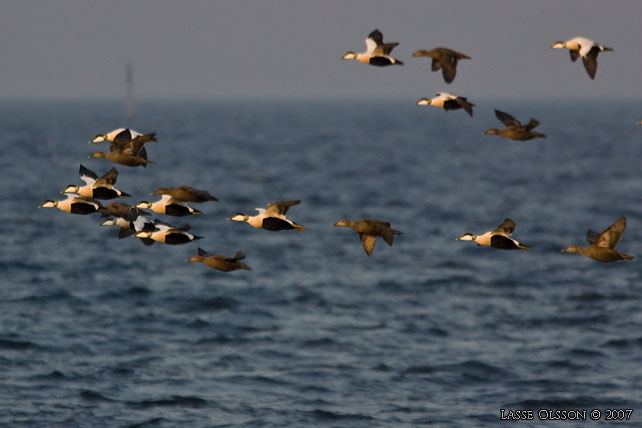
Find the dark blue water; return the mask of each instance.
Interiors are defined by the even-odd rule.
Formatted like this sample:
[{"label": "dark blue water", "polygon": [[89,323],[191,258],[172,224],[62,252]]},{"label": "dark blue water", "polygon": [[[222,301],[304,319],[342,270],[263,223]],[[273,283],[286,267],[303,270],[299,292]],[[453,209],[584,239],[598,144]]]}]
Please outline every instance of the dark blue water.
[{"label": "dark blue water", "polygon": [[[158,187],[186,184],[210,191],[222,201],[195,206],[207,215],[186,219],[203,239],[194,245],[145,247],[136,239],[117,240],[115,228],[99,227],[99,216],[78,216],[36,207],[47,199],[56,199],[67,184],[80,184],[77,173],[80,162],[101,175],[112,166],[104,159],[86,159],[106,146],[86,144],[95,135],[123,125],[123,104],[103,102],[5,102],[0,105],[1,191],[0,385],[0,427],[217,427],[221,426],[292,427],[471,427],[499,425],[501,409],[534,409],[535,420],[516,423],[519,427],[618,425],[605,419],[605,409],[634,409],[628,427],[642,424],[642,344],[642,183],[640,179],[642,152],[642,102],[509,102],[478,100],[474,119],[462,112],[418,107],[411,101],[206,103],[156,101],[138,104],[134,130],[157,133],[158,144],[148,146],[149,158],[157,163],[145,169],[119,166],[118,188],[133,195],[129,202],[157,199],[149,194]],[[601,231],[623,214],[629,220],[619,250],[638,257],[632,262],[605,264],[559,250],[571,244],[583,245],[587,228]],[[303,200],[287,214],[307,231],[269,233],[225,218],[288,198]],[[366,216],[387,220],[404,233],[391,248],[379,241],[373,255],[367,258],[354,231],[330,226],[339,219]],[[545,139],[521,143],[483,135],[486,128],[499,126],[492,108],[504,109],[523,121],[538,117]],[[455,240],[465,232],[481,233],[496,227],[508,216],[518,223],[514,236],[532,249],[527,252],[505,252]],[[184,261],[198,248],[230,255],[241,249],[253,270],[224,273]],[[538,410],[600,409],[600,421],[539,421]],[[163,218],[181,226],[185,219]]]}]

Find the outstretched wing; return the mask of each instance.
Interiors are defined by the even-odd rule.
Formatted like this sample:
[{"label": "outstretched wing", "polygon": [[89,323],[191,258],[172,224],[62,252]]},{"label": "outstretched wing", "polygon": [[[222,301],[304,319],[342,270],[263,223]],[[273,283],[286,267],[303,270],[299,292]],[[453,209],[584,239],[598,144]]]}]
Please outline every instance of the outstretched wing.
[{"label": "outstretched wing", "polygon": [[300,204],[301,200],[295,200],[291,201],[286,201],[276,202],[268,204],[267,211],[266,209],[267,214],[274,214],[278,216],[285,216],[289,208],[296,205]]},{"label": "outstretched wing", "polygon": [[382,44],[377,46],[372,53],[375,57],[376,55],[383,56],[388,56],[391,52],[399,43],[395,42],[391,43]]},{"label": "outstretched wing", "polygon": [[506,236],[507,236],[511,235],[514,231],[516,226],[515,222],[508,218],[506,218],[502,224],[495,229],[492,233],[495,234],[500,234]]},{"label": "outstretched wing", "polygon": [[112,167],[108,172],[101,177],[96,180],[96,184],[101,184],[105,185],[112,186],[116,183],[118,175],[116,168]]},{"label": "outstretched wing", "polygon": [[360,239],[363,247],[367,255],[370,256],[374,250],[376,242],[376,236],[369,235],[361,233],[359,233]]},{"label": "outstretched wing", "polygon": [[598,46],[594,46],[588,53],[585,57],[582,57],[585,68],[591,79],[594,79],[596,74],[597,68],[597,56],[600,51]]},{"label": "outstretched wing", "polygon": [[85,182],[89,186],[93,185],[98,178],[97,174],[85,167],[81,164],[79,168],[79,173],[81,180]]},{"label": "outstretched wing", "polygon": [[587,241],[591,244],[595,244],[599,238],[600,237],[600,233],[595,232],[590,229],[587,232],[586,237]]},{"label": "outstretched wing", "polygon": [[495,114],[498,119],[508,128],[519,128],[523,127],[523,124],[518,120],[511,115],[507,113],[495,109]]},{"label": "outstretched wing", "polygon": [[621,217],[614,223],[608,228],[602,232],[596,242],[597,247],[613,248],[620,242],[623,232],[626,227],[626,217]]}]

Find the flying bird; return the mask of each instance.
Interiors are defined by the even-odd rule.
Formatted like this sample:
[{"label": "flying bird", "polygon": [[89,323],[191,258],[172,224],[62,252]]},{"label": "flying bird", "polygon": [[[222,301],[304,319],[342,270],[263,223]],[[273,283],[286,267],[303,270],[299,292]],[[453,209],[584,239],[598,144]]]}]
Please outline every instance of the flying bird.
[{"label": "flying bird", "polygon": [[227,220],[246,222],[255,228],[259,228],[271,231],[292,230],[303,231],[305,227],[286,218],[286,214],[290,207],[300,204],[299,200],[293,201],[286,201],[271,203],[267,206],[267,209],[259,208],[254,208],[259,213],[254,216],[238,213],[227,219]]},{"label": "flying bird", "polygon": [[412,57],[428,57],[432,59],[431,64],[431,70],[434,72],[440,70],[441,68],[444,81],[449,84],[453,81],[456,75],[456,67],[460,59],[470,59],[470,57],[459,52],[443,47],[439,47],[429,50],[418,50],[413,53]]},{"label": "flying bird", "polygon": [[475,235],[471,233],[466,233],[458,238],[456,240],[468,241],[472,241],[481,246],[489,246],[497,249],[510,250],[528,250],[529,248],[510,237],[516,226],[515,222],[508,218],[506,218],[502,224],[493,230],[480,235]]},{"label": "flying bird", "polygon": [[472,118],[473,114],[473,108],[474,104],[468,102],[467,98],[454,95],[444,92],[439,92],[432,99],[424,98],[420,99],[416,104],[420,106],[430,105],[442,108],[447,111],[450,110],[464,109]]},{"label": "flying bird", "polygon": [[586,238],[589,243],[588,247],[583,247],[572,245],[561,251],[564,252],[579,253],[585,256],[601,262],[609,263],[621,260],[633,260],[635,257],[616,251],[615,246],[620,242],[623,232],[626,227],[626,217],[621,217],[610,226],[602,232],[598,234],[590,229],[587,232]]},{"label": "flying bird", "polygon": [[210,268],[224,272],[228,272],[241,269],[246,270],[251,270],[251,268],[239,261],[245,259],[245,256],[240,250],[232,257],[230,257],[218,254],[211,254],[200,248],[197,248],[198,254],[186,260],[188,262],[200,262],[210,267]]},{"label": "flying bird", "polygon": [[569,49],[571,61],[574,62],[581,56],[586,70],[591,79],[595,79],[597,68],[597,58],[599,53],[605,51],[613,51],[613,49],[596,43],[592,40],[582,37],[577,37],[564,41],[558,41],[549,47],[556,49],[561,49],[565,48]]},{"label": "flying bird", "polygon": [[377,237],[381,237],[389,246],[393,246],[393,239],[394,235],[403,235],[402,232],[391,228],[391,223],[371,218],[364,218],[354,221],[343,219],[338,221],[332,226],[339,227],[348,227],[353,229],[358,233],[364,250],[369,257],[374,250]]},{"label": "flying bird", "polygon": [[365,41],[366,45],[366,52],[357,53],[350,51],[343,55],[342,60],[355,59],[362,63],[380,67],[392,65],[403,65],[402,61],[396,59],[390,55],[391,51],[400,43],[396,42],[388,43],[383,43],[383,35],[377,28],[368,35]]},{"label": "flying bird", "polygon": [[69,185],[60,193],[76,193],[82,196],[98,199],[107,200],[122,197],[129,197],[130,195],[114,188],[118,175],[118,171],[112,167],[107,173],[100,177],[95,173],[82,165],[80,165],[79,172],[81,180],[85,182],[85,186]]},{"label": "flying bird", "polygon": [[500,129],[492,128],[485,131],[484,135],[498,135],[504,138],[520,141],[524,141],[539,138],[546,138],[545,134],[533,131],[532,130],[539,125],[539,121],[533,118],[525,125],[521,122],[509,114],[495,109],[495,116],[505,125],[505,129]]}]

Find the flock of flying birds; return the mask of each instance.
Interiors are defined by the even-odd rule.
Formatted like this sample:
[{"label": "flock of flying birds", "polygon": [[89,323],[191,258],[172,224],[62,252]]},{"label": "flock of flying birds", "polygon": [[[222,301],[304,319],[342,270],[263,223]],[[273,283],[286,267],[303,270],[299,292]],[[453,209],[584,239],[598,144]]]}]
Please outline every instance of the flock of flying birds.
[{"label": "flock of flying birds", "polygon": [[[621,260],[633,260],[632,256],[617,251],[615,247],[620,240],[626,225],[626,219],[622,217],[601,233],[596,233],[589,229],[586,236],[589,246],[583,247],[572,245],[561,251],[579,253],[590,258],[603,262],[611,262]],[[403,62],[391,56],[391,52],[399,43],[384,43],[382,33],[376,29],[368,35],[365,41],[367,51],[358,53],[349,51],[341,59],[354,59],[362,63],[379,67],[395,65],[403,65]],[[597,58],[599,53],[614,50],[583,37],[576,37],[565,41],[559,41],[549,46],[554,49],[568,49],[572,63],[581,57],[586,71],[591,79],[595,78],[597,70]],[[528,250],[528,248],[510,236],[516,227],[515,222],[507,218],[502,224],[493,230],[480,235],[467,233],[459,237],[458,240],[473,241],[479,245],[508,250]],[[496,109],[495,116],[505,125],[504,129],[491,128],[486,131],[485,135],[495,135],[512,140],[523,141],[547,137],[543,134],[532,130],[540,124],[535,118],[524,124],[509,114]],[[444,81],[449,85],[455,79],[458,61],[471,58],[463,53],[444,47],[437,47],[430,50],[418,50],[413,53],[413,57],[426,57],[431,59],[431,70],[435,72],[441,69]],[[466,97],[457,96],[446,92],[439,92],[432,99],[422,98],[416,104],[420,106],[430,105],[448,110],[464,109],[472,118],[474,104],[470,103]]]},{"label": "flock of flying birds", "polygon": [[[138,237],[145,246],[159,242],[171,245],[185,244],[202,238],[191,233],[189,224],[178,227],[156,219],[152,222],[148,209],[158,214],[179,217],[204,214],[187,203],[219,202],[209,192],[184,185],[173,188],[159,188],[152,193],[162,197],[156,202],[142,201],[133,206],[120,202],[104,204],[99,201],[131,196],[115,188],[118,172],[113,167],[101,177],[80,164],[79,175],[85,186],[69,185],[62,192],[67,198],[59,201],[48,200],[39,207],[55,207],[68,213],[85,215],[99,212],[105,219],[100,226],[119,226],[119,238]],[[130,167],[145,166],[150,163],[144,144],[157,141],[154,133],[144,134],[129,129],[119,128],[108,133],[97,135],[89,143],[109,142],[110,152],[94,152],[89,158],[105,158],[111,162]],[[586,247],[570,246],[562,251],[579,253],[604,263],[634,258],[615,249],[626,226],[626,219],[622,217],[600,234],[589,230],[586,237],[590,245]],[[266,209],[256,208],[258,214],[251,216],[239,213],[232,216],[227,220],[245,222],[255,228],[271,231],[293,230],[304,231],[305,227],[285,217],[291,207],[298,205],[299,200],[270,203]],[[394,235],[404,235],[388,222],[372,218],[363,218],[355,221],[341,219],[333,226],[352,228],[357,232],[364,250],[369,257],[374,250],[377,236],[392,247]],[[366,40],[366,52],[347,52],[341,59],[354,59],[362,63],[380,67],[404,64],[390,55],[397,43],[384,43],[382,33],[375,29]],[[511,236],[516,226],[508,217],[502,224],[493,230],[480,235],[467,233],[456,239],[504,250],[529,250]],[[585,38],[578,37],[554,43],[550,48],[568,48],[573,62],[581,57],[591,79],[595,78],[598,52],[613,50]],[[491,128],[484,133],[522,142],[546,136],[532,130],[540,124],[535,118],[524,124],[507,113],[495,109],[496,117],[505,125],[504,129]],[[450,83],[455,79],[457,62],[471,57],[447,48],[439,47],[430,50],[417,50],[412,57],[430,57],[432,71],[442,70],[444,82]],[[190,262],[201,262],[214,269],[225,272],[252,269],[240,261],[246,257],[239,251],[233,256],[209,253],[198,247],[198,253],[186,260]],[[433,99],[422,98],[416,105],[430,105],[448,110],[462,109],[472,116],[474,105],[465,98],[440,91]]]}]

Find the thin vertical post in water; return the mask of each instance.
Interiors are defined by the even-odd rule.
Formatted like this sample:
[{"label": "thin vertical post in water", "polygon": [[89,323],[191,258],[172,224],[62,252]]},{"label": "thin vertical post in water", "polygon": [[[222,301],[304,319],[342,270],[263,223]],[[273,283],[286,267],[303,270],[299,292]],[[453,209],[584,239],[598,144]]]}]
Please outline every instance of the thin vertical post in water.
[{"label": "thin vertical post in water", "polygon": [[132,65],[128,61],[126,68],[126,73],[127,95],[126,113],[126,117],[127,127],[131,126],[131,123],[133,119],[134,108],[133,95],[133,69]]}]

